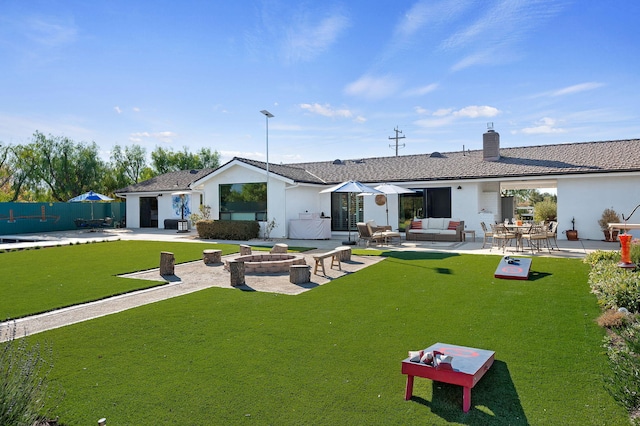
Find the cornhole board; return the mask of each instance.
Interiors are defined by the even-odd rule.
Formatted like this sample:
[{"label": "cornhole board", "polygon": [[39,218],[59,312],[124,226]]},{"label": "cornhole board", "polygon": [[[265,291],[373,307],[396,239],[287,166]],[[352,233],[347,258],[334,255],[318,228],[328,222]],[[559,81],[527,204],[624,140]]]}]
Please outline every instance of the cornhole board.
[{"label": "cornhole board", "polygon": [[532,261],[532,258],[518,258],[510,256],[506,256],[501,259],[495,272],[494,277],[503,279],[526,280],[528,279]]},{"label": "cornhole board", "polygon": [[493,364],[495,355],[494,351],[473,348],[443,343],[437,343],[426,348],[423,352],[436,351],[452,356],[451,366],[447,368],[436,367],[418,362],[413,362],[408,358],[402,361],[402,374],[407,374],[407,381],[405,395],[405,400],[410,400],[413,390],[413,382],[415,376],[456,385],[463,386],[463,411],[468,412],[471,405],[471,390],[480,380]]}]

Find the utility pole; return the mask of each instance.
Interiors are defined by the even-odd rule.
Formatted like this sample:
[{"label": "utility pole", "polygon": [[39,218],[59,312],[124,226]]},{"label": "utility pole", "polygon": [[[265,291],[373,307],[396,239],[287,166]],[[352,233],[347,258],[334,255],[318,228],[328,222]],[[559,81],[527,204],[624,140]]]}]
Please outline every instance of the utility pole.
[{"label": "utility pole", "polygon": [[[398,156],[399,139],[403,139],[406,137],[404,136],[399,136],[399,134],[403,134],[401,133],[403,132],[398,130],[397,125],[394,130],[396,134],[395,137],[389,137],[390,140],[395,140],[395,155]],[[393,144],[390,144],[389,147],[393,148],[394,146]],[[405,143],[401,144],[401,147],[405,147]]]}]

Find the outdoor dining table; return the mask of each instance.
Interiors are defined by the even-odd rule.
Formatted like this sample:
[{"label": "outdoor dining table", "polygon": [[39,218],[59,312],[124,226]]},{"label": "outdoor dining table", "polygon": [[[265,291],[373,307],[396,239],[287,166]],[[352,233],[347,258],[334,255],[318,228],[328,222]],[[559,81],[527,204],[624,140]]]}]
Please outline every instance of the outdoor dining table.
[{"label": "outdoor dining table", "polygon": [[515,234],[516,238],[516,251],[523,251],[522,240],[522,235],[527,233],[531,231],[532,225],[530,224],[524,224],[520,225],[514,224],[505,224],[506,229]]}]

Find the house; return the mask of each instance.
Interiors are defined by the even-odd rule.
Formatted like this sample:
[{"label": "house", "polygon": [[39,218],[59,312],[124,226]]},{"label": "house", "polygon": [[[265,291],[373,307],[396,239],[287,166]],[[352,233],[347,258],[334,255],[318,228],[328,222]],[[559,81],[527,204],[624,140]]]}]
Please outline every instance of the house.
[{"label": "house", "polygon": [[[636,139],[505,148],[500,146],[500,135],[492,129],[483,134],[483,149],[413,155],[288,164],[269,164],[244,158],[235,158],[215,170],[186,171],[166,174],[118,191],[116,195],[127,198],[127,227],[163,227],[163,220],[180,218],[180,192],[186,191],[187,211],[197,211],[200,205],[210,205],[213,219],[243,220],[259,220],[262,226],[271,221],[275,226],[269,236],[277,238],[288,238],[292,223],[301,218],[329,217],[320,222],[334,234],[347,235],[349,220],[353,231],[357,221],[374,219],[379,224],[386,224],[387,214],[394,229],[412,217],[456,217],[465,221],[466,228],[481,233],[481,221],[488,223],[512,217],[515,207],[504,202],[502,194],[505,189],[556,188],[558,199],[559,238],[564,238],[561,232],[572,227],[573,218],[581,239],[603,239],[597,222],[606,207],[628,216],[640,200],[640,140]],[[370,186],[388,183],[415,190],[415,194],[389,195],[386,200],[373,196],[359,196],[337,193],[321,193],[322,190],[347,180],[356,180]],[[640,216],[630,220],[640,223]],[[157,221],[152,218],[157,210]]]}]

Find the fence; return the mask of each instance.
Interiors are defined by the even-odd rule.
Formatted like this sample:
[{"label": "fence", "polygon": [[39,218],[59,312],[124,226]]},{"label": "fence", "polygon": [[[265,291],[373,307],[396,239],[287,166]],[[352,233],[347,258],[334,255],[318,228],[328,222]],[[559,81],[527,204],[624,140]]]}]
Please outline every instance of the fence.
[{"label": "fence", "polygon": [[68,203],[60,202],[42,203],[7,202],[0,204],[0,235],[12,235],[19,234],[71,230],[76,229],[75,219],[99,219],[109,217],[113,219],[113,226],[120,225],[125,217],[126,213],[126,202],[90,202]]}]

